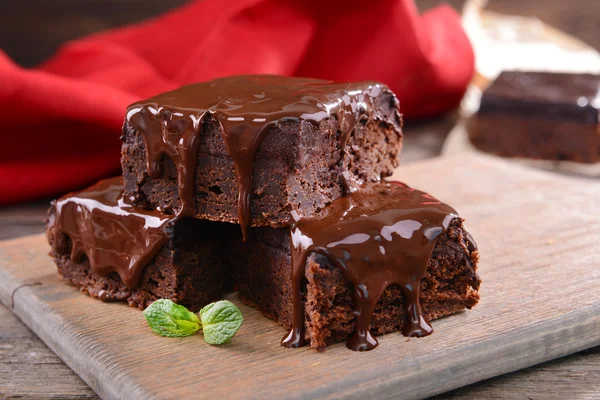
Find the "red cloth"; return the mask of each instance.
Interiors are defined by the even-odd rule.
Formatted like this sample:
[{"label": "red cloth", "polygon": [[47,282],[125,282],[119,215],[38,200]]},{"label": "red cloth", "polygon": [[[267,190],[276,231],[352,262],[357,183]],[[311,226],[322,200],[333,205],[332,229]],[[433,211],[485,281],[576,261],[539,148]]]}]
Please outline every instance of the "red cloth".
[{"label": "red cloth", "polygon": [[397,93],[405,117],[419,117],[439,113],[456,106],[473,74],[474,62],[472,50],[456,13],[449,6],[442,6],[419,16],[413,0],[307,0],[203,0],[192,2],[155,20],[94,35],[68,43],[51,59],[36,69],[21,69],[0,51],[0,108],[2,112],[2,140],[0,146],[0,204],[27,200],[42,196],[53,195],[83,186],[119,170],[120,130],[126,107],[131,103],[188,83],[241,73],[268,73],[343,80],[373,79],[386,83]]}]

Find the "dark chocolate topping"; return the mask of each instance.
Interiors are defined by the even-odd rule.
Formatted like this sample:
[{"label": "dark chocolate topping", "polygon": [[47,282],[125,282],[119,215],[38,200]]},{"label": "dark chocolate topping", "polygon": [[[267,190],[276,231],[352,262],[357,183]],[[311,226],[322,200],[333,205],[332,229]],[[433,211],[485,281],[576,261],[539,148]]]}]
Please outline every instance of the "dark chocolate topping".
[{"label": "dark chocolate topping", "polygon": [[387,107],[376,103],[379,94],[388,87],[376,82],[342,83],[304,78],[295,78],[267,75],[249,75],[217,79],[208,82],[189,85],[130,106],[127,113],[127,120],[143,134],[146,142],[149,174],[155,178],[161,175],[161,159],[163,155],[169,156],[177,166],[179,191],[181,206],[179,213],[192,216],[195,211],[194,175],[199,139],[204,121],[210,114],[220,123],[226,148],[234,162],[239,191],[238,198],[238,218],[245,239],[251,223],[251,205],[253,158],[269,128],[287,120],[304,120],[316,123],[331,117],[337,118],[340,133],[340,146],[344,147],[356,123],[362,118],[374,118],[374,110]]},{"label": "dark chocolate topping", "polygon": [[485,92],[482,97],[479,113],[484,114],[498,113],[517,114],[526,117],[573,121],[578,123],[595,125],[599,122],[600,96],[600,75],[540,72],[505,71],[501,73]]},{"label": "dark chocolate topping", "polygon": [[53,250],[60,255],[70,252],[71,259],[75,262],[80,262],[84,256],[88,258],[93,271],[102,276],[115,271],[127,287],[132,288],[138,284],[144,267],[165,244],[169,237],[169,226],[174,217],[165,215],[158,211],[149,211],[123,203],[123,181],[121,177],[101,181],[89,188],[78,193],[67,195],[54,202],[55,212],[50,214],[48,225],[48,235],[52,238]]},{"label": "dark chocolate topping", "polygon": [[304,344],[305,335],[301,285],[307,258],[311,253],[319,253],[329,258],[353,285],[357,320],[355,331],[347,343],[347,347],[358,351],[371,350],[379,343],[369,332],[370,318],[385,288],[392,284],[398,285],[404,293],[407,318],[403,330],[404,335],[421,337],[431,334],[432,329],[423,317],[419,301],[420,283],[425,274],[428,263],[438,238],[443,234],[457,214],[455,210],[427,194],[411,188],[397,182],[388,182],[368,185],[335,201],[326,208],[323,215],[315,219],[299,219],[291,229],[293,276],[293,302],[294,312],[292,330],[282,339],[282,346],[297,347]]},{"label": "dark chocolate topping", "polygon": [[183,117],[182,113],[157,108],[149,106],[142,108],[136,113],[131,116],[132,124],[139,130],[143,132],[146,144],[148,173],[151,178],[158,178],[162,174],[163,164],[163,156],[167,156],[172,159],[177,169],[178,179],[178,188],[181,205],[178,215],[183,216],[195,216],[195,206],[194,201],[195,197],[194,174],[196,167],[199,140],[198,135],[198,128],[199,120],[190,119],[189,116]]}]

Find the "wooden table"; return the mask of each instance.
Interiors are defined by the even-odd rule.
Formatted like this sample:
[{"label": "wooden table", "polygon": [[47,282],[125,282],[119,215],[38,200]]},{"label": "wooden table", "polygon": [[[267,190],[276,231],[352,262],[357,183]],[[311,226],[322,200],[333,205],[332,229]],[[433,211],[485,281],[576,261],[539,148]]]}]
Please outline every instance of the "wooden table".
[{"label": "wooden table", "polygon": [[[186,1],[132,0],[109,1],[105,0],[58,0],[51,2],[43,0],[27,0],[20,2],[1,2],[0,7],[0,47],[23,65],[34,65],[52,53],[61,42],[91,32],[146,18]],[[48,399],[97,398],[94,392],[55,355],[5,307],[0,305],[0,398]],[[600,398],[600,348],[594,348],[574,355],[468,386],[437,397],[439,399],[541,399],[554,398],[585,399]],[[499,12],[527,15],[536,15],[547,22],[582,39],[600,50],[600,8],[597,0],[549,0],[542,2],[531,0],[491,0],[490,8]],[[453,114],[425,122],[408,124],[402,161],[406,163],[438,155],[444,139],[455,120]],[[43,232],[42,221],[48,204],[47,200],[29,204],[0,208],[0,240]],[[418,0],[419,9],[425,10],[441,2],[437,0]],[[451,0],[451,4],[460,10],[463,0]]]}]

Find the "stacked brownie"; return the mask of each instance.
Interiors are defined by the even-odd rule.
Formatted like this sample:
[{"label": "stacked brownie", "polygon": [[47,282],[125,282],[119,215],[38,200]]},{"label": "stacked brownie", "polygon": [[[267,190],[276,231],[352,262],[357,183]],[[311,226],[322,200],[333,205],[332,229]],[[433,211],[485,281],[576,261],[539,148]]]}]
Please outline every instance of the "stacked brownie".
[{"label": "stacked brownie", "polygon": [[[101,274],[92,267],[87,255],[74,256],[71,235],[56,224],[63,203],[74,202],[88,208],[90,203],[77,200],[78,196],[86,198],[86,192],[59,200],[50,211],[48,235],[59,270],[67,279],[91,295],[106,300],[126,300],[132,305],[142,308],[158,298],[168,298],[194,309],[232,289],[238,289],[243,299],[287,328],[292,326],[293,313],[292,244],[290,228],[298,219],[319,218],[330,204],[365,185],[390,175],[397,165],[402,143],[401,118],[397,98],[386,86],[375,82],[337,83],[318,80],[269,76],[243,76],[221,79],[185,87],[130,106],[124,123],[122,152],[123,184],[118,195],[122,200],[110,205],[115,214],[129,213],[133,206],[139,215],[158,212],[170,221],[164,228],[165,241],[140,272],[137,282],[125,284],[123,271],[116,268]],[[458,216],[454,215],[435,243],[421,284],[420,303],[426,320],[442,317],[476,305],[478,300],[477,249]],[[328,257],[316,252],[306,259],[301,290],[306,338],[311,347],[320,348],[348,337],[356,328],[352,284]],[[369,330],[376,335],[402,329],[406,319],[403,294],[399,287],[391,284],[384,292],[373,314]],[[91,214],[105,205],[88,210]]]}]

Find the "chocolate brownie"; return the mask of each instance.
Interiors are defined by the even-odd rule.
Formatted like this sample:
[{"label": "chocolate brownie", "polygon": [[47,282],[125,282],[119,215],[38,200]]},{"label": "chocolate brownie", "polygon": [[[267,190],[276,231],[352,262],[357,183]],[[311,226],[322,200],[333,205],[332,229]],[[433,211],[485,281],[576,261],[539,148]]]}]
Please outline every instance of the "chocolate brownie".
[{"label": "chocolate brownie", "polygon": [[311,216],[345,192],[345,186],[389,176],[398,162],[402,139],[401,126],[402,122],[396,97],[385,85],[374,82],[340,83],[310,79],[260,75],[225,78],[187,86],[133,105],[129,107],[123,129],[122,163],[126,195],[134,204],[150,209],[158,208],[169,214],[182,213],[206,220],[240,223],[243,229],[249,225],[279,227],[290,225],[290,211],[295,210],[305,216]]},{"label": "chocolate brownie", "polygon": [[105,301],[126,301],[132,306],[143,308],[159,298],[166,298],[196,310],[211,301],[215,300],[232,287],[229,270],[221,268],[223,254],[227,252],[221,239],[240,232],[230,224],[217,224],[195,219],[175,219],[155,211],[148,211],[127,205],[120,201],[123,188],[121,177],[102,181],[84,191],[66,196],[52,203],[46,225],[48,240],[51,246],[50,255],[58,266],[59,273],[83,292]]},{"label": "chocolate brownie", "polygon": [[[289,229],[283,228],[254,228],[247,241],[236,240],[231,252],[234,278],[243,300],[252,305],[288,329],[292,328],[293,310],[292,295],[294,291],[290,269],[292,258],[290,250],[292,246]],[[461,218],[455,217],[438,240],[427,263],[426,271],[420,283],[420,293],[419,300],[425,320],[429,321],[475,307],[479,299],[478,291],[480,280],[477,273],[478,251],[475,242],[465,229]],[[334,343],[348,339],[356,327],[356,308],[354,294],[355,287],[344,275],[341,268],[334,265],[329,258],[321,254],[313,253],[307,259],[304,269],[301,292],[303,305],[306,343],[315,348],[322,348]],[[386,288],[378,301],[370,321],[370,332],[379,335],[404,329],[407,320],[406,307],[407,299],[399,285],[392,284]]]},{"label": "chocolate brownie", "polygon": [[519,157],[552,160],[565,160],[583,163],[591,163],[600,162],[600,75],[584,74],[506,71],[501,74],[482,95],[480,109],[469,121],[468,130],[471,141],[476,147],[484,151],[508,157]]}]

